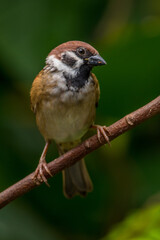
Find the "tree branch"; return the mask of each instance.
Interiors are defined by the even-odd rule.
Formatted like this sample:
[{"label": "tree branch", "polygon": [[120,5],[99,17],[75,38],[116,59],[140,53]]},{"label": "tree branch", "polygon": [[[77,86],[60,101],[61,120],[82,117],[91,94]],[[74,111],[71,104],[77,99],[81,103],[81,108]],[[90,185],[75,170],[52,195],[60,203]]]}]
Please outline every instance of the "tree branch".
[{"label": "tree branch", "polygon": [[[146,120],[152,117],[160,112],[160,96],[155,99],[146,105],[131,113],[127,115],[107,128],[107,134],[110,141],[111,141],[120,135]],[[54,175],[59,172],[73,164],[91,152],[95,150],[100,147],[106,143],[105,139],[101,135],[101,143],[97,140],[97,135],[94,135],[75,148],[66,153],[58,158],[50,162],[48,165],[50,172]],[[15,199],[19,197],[28,192],[37,186],[33,180],[34,172],[21,180],[0,193],[0,209]],[[48,178],[50,177],[46,172],[45,177]]]}]

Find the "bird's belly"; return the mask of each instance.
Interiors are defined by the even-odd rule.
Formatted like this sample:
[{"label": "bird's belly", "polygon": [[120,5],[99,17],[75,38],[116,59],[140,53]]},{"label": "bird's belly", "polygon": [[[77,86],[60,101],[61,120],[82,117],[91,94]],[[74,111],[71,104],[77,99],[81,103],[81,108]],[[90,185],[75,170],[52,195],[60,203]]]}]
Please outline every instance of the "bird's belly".
[{"label": "bird's belly", "polygon": [[94,94],[88,96],[83,100],[78,102],[66,103],[60,103],[59,100],[48,101],[44,101],[42,104],[42,108],[43,110],[38,114],[37,115],[37,123],[42,134],[45,138],[46,139],[52,139],[56,141],[57,143],[73,141],[79,139],[86,133],[90,126],[93,122],[95,114],[95,98]]}]

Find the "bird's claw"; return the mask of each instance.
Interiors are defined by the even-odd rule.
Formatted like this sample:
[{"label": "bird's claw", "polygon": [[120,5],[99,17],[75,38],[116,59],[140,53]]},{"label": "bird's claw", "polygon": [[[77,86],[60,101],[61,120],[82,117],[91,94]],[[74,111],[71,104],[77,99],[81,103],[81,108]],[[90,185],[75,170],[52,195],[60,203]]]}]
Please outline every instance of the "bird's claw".
[{"label": "bird's claw", "polygon": [[100,143],[102,143],[101,138],[101,134],[103,136],[106,141],[109,145],[110,147],[110,143],[108,135],[106,133],[108,130],[106,126],[95,125],[91,126],[96,129],[97,129],[97,137]]},{"label": "bird's claw", "polygon": [[44,174],[44,171],[48,173],[51,177],[53,176],[47,166],[47,164],[44,158],[42,161],[41,159],[36,169],[34,174],[33,179],[37,185],[40,185],[43,181],[49,188],[50,186],[48,183],[47,179]]}]

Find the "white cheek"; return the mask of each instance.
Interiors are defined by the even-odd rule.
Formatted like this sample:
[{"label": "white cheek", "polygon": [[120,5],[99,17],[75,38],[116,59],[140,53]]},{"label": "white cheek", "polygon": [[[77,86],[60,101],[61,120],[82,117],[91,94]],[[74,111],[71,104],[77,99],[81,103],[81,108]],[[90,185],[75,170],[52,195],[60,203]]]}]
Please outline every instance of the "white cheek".
[{"label": "white cheek", "polygon": [[77,60],[77,61],[74,67],[75,68],[79,68],[83,65],[83,61],[84,60],[81,59]]},{"label": "white cheek", "polygon": [[75,61],[76,59],[76,62],[73,67],[73,69],[80,68],[81,64],[82,66],[84,62],[83,63],[83,59],[79,58],[74,52],[68,51],[64,54],[67,54],[69,57],[74,59]]},{"label": "white cheek", "polygon": [[48,57],[47,56],[46,63],[46,64],[50,64],[48,65],[53,66],[60,71],[66,71],[70,70],[70,67],[69,67],[63,63],[63,62],[58,59],[53,55],[52,55]]},{"label": "white cheek", "polygon": [[62,61],[58,59],[53,55],[52,55],[46,58],[46,64],[47,64],[52,67],[58,70],[58,71],[68,73],[70,75],[75,76],[77,73],[77,71],[69,66],[68,66],[62,62]]}]

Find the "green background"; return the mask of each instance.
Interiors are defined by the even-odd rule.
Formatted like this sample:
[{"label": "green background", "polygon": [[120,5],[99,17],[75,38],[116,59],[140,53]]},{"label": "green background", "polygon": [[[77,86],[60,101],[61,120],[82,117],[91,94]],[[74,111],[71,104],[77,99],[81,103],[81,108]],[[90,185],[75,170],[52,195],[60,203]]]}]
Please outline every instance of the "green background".
[{"label": "green background", "polygon": [[[147,103],[159,95],[160,81],[160,0],[110,0],[106,1],[82,0],[76,1],[30,0],[26,1],[22,0],[0,0],[0,70],[1,74],[0,95],[0,191],[2,191],[28,174],[35,170],[44,145],[44,141],[35,124],[35,117],[30,108],[29,93],[33,79],[44,66],[46,57],[51,49],[68,40],[79,40],[88,42],[97,49],[108,64],[93,70],[99,80],[101,89],[101,96],[97,112],[96,123],[108,125]],[[86,161],[94,186],[94,191],[85,198],[76,197],[70,201],[62,195],[62,185],[61,172],[49,180],[50,188],[43,185],[33,190],[27,194],[11,203],[0,211],[0,240],[39,240],[43,239],[47,240],[80,239],[137,240],[160,239],[160,212],[159,208],[160,190],[160,117],[156,116],[113,141],[110,147],[103,147],[86,157]],[[58,156],[56,146],[52,143],[47,156],[48,163]],[[150,228],[146,223],[151,222]],[[152,206],[156,203],[157,207]]]}]

